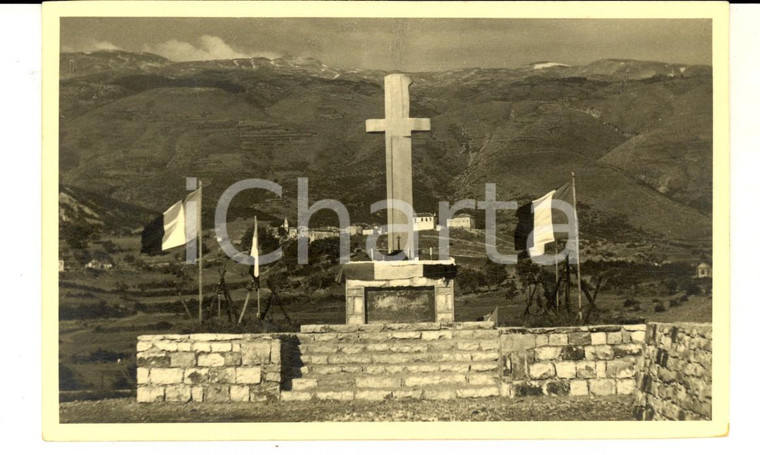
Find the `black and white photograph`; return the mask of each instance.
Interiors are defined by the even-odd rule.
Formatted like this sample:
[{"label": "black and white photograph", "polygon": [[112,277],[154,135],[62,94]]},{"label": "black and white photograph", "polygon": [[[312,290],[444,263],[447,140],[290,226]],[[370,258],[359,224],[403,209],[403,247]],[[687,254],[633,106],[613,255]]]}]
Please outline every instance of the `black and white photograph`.
[{"label": "black and white photograph", "polygon": [[56,328],[44,348],[51,350],[58,424],[366,422],[626,422],[628,435],[656,436],[645,421],[696,421],[728,424],[720,397],[727,397],[727,256],[724,220],[727,185],[726,12],[713,3],[703,14],[676,12],[626,17],[551,14],[549,5],[531,15],[498,12],[474,17],[462,4],[451,15],[387,14],[390,8],[309,16],[284,14],[186,15],[126,14],[70,15],[64,7],[48,11],[57,21],[55,57],[55,112],[44,112],[55,128],[54,146],[42,155],[53,170],[58,264],[54,294],[42,310],[55,313]]}]

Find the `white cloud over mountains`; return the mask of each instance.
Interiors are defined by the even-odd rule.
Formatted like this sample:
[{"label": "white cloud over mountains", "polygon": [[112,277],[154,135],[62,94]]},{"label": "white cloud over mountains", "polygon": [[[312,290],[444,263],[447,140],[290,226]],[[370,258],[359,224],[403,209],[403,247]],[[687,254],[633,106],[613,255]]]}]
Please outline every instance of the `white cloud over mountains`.
[{"label": "white cloud over mountains", "polygon": [[198,39],[198,45],[183,41],[175,40],[174,39],[155,44],[146,44],[142,46],[142,51],[160,55],[174,61],[189,61],[218,60],[240,58],[261,57],[276,58],[281,55],[271,52],[266,52],[242,51],[234,49],[221,38],[216,36],[204,35]]},{"label": "white cloud over mountains", "polygon": [[97,51],[100,50],[122,50],[121,48],[115,45],[109,41],[91,41],[85,45],[80,48],[76,48],[72,46],[68,46],[64,45],[61,50],[64,52]]}]

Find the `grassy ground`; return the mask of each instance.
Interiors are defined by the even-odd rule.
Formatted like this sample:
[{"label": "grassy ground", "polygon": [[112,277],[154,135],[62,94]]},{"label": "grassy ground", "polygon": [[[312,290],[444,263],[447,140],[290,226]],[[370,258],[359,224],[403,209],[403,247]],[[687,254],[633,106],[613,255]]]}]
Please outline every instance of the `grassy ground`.
[{"label": "grassy ground", "polygon": [[60,423],[125,423],[214,422],[298,422],[321,421],[344,422],[433,421],[561,421],[565,420],[608,421],[632,420],[632,396],[594,397],[565,397],[547,396],[511,399],[462,399],[442,401],[402,401],[394,400],[379,402],[279,402],[258,404],[254,403],[227,403],[223,404],[203,403],[138,403],[132,398],[62,403],[60,407]]}]

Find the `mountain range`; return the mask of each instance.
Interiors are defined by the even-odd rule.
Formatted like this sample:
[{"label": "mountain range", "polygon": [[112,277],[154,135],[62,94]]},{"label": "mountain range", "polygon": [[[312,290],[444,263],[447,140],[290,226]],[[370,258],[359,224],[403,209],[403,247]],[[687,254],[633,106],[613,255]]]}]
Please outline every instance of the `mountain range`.
[{"label": "mountain range", "polygon": [[[264,192],[247,191],[233,201],[232,214],[296,218],[296,178],[309,178],[310,203],[322,198],[343,201],[355,221],[383,221],[369,213],[370,204],[385,197],[385,142],[382,135],[365,133],[364,120],[384,117],[383,77],[392,71],[331,68],[314,59],[295,57],[241,59],[175,63],[157,55],[116,51],[60,54],[60,179],[68,195],[95,194],[136,210],[130,222],[137,226],[185,194],[185,176],[200,177],[207,186],[206,195],[214,200],[233,182],[246,178],[265,178],[283,185],[282,201]],[[496,183],[499,200],[530,201],[569,181],[571,171],[576,174],[578,201],[584,209],[616,224],[602,228],[593,222],[584,227],[614,243],[647,238],[652,245],[662,242],[709,245],[711,235],[712,179],[712,72],[709,66],[613,59],[604,59],[580,67],[545,61],[510,69],[469,68],[437,72],[407,73],[411,78],[411,116],[431,118],[432,132],[413,133],[413,170],[415,210],[436,213],[438,200],[483,199],[485,183]],[[325,211],[314,221],[328,223],[332,218]]]}]

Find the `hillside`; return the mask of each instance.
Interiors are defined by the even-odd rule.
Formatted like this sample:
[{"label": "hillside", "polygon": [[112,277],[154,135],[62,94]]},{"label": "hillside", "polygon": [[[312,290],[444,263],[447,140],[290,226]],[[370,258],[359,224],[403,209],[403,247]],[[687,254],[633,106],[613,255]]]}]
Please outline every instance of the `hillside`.
[{"label": "hillside", "polygon": [[[247,192],[233,203],[233,216],[250,216],[252,207],[269,216],[295,218],[297,177],[309,178],[310,199],[335,198],[347,205],[354,221],[372,221],[369,204],[385,197],[384,139],[364,132],[364,120],[384,116],[381,72],[330,68],[313,59],[287,57],[175,63],[154,55],[104,51],[87,54],[62,54],[60,147],[61,183],[150,210],[135,218],[138,222],[184,194],[184,176],[200,176],[209,186],[206,195],[214,199],[231,183],[243,178],[269,178],[285,187],[282,201],[270,200],[270,194]],[[709,67],[609,59],[578,67],[545,61],[515,69],[471,69],[411,74],[411,116],[431,118],[433,132],[413,134],[415,209],[436,212],[438,199],[483,198],[485,183],[495,183],[501,200],[535,198],[564,183],[575,170],[579,201],[599,213],[624,221],[631,227],[606,236],[612,242],[625,242],[649,232],[651,242],[700,242],[708,246],[711,232],[711,75]],[[316,222],[331,222],[330,214],[320,213]]]}]

